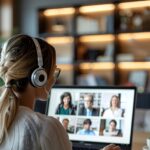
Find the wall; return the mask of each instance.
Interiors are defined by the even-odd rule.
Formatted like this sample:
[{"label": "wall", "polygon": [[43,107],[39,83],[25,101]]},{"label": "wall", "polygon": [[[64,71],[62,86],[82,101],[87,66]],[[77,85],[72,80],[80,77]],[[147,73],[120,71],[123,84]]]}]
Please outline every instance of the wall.
[{"label": "wall", "polygon": [[15,23],[14,24],[16,28],[16,25],[19,29],[19,32],[22,33],[28,34],[34,36],[38,35],[38,19],[37,12],[39,8],[53,7],[77,5],[92,3],[105,2],[110,0],[15,0],[14,3],[14,19]]},{"label": "wall", "polygon": [[[12,0],[0,0],[0,38],[4,39],[9,37],[11,33],[12,27],[12,17],[13,19],[12,14]],[[0,41],[1,43],[1,39]]]}]

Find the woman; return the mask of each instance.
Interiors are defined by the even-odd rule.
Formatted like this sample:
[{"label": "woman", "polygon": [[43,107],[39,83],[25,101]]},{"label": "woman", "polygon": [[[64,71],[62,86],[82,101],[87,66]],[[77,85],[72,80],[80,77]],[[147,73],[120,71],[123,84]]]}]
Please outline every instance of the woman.
[{"label": "woman", "polygon": [[73,106],[72,103],[72,97],[70,93],[68,92],[66,92],[62,94],[61,97],[61,101],[56,110],[56,114],[67,115],[75,115],[75,111]]},{"label": "woman", "polygon": [[109,129],[104,129],[103,134],[103,135],[108,136],[118,136],[119,130],[115,127],[117,127],[117,123],[116,120],[111,120],[109,123]]},{"label": "woman", "polygon": [[[49,91],[55,80],[54,76],[56,68],[56,63],[55,52],[54,48],[41,39],[34,39],[28,36],[24,35],[17,35],[8,40],[8,41],[4,46],[2,50],[1,56],[0,67],[0,75],[3,79],[5,83],[5,88],[2,94],[0,102],[0,140],[0,149],[5,150],[43,150],[53,149],[55,150],[60,149],[66,150],[70,150],[71,146],[68,140],[68,138],[63,128],[57,120],[53,118],[42,115],[38,113],[34,113],[30,108],[33,108],[35,98],[36,99],[47,99],[47,91]],[[41,60],[40,51],[42,51],[43,60]]]},{"label": "woman", "polygon": [[0,68],[0,76],[3,80],[5,84],[4,89],[0,98],[0,150],[61,150],[72,150],[71,145],[68,139],[68,137],[64,129],[57,119],[33,112],[31,108],[33,108],[35,98],[36,99],[47,99],[48,92],[54,83],[55,79],[56,71],[56,56],[54,48],[43,40],[37,38],[35,39],[30,37],[26,35],[15,35],[5,43],[1,53]]},{"label": "woman", "polygon": [[120,107],[120,100],[118,96],[114,95],[111,97],[110,106],[110,108],[106,109],[104,112],[103,117],[110,118],[118,117],[122,117],[122,113],[123,113],[122,109]]}]

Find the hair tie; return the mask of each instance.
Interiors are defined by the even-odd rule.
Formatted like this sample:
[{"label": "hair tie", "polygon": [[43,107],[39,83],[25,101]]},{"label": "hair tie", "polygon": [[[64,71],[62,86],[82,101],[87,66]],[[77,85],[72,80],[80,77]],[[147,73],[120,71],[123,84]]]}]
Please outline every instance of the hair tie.
[{"label": "hair tie", "polygon": [[6,88],[10,88],[13,87],[9,84],[6,84],[5,87]]}]

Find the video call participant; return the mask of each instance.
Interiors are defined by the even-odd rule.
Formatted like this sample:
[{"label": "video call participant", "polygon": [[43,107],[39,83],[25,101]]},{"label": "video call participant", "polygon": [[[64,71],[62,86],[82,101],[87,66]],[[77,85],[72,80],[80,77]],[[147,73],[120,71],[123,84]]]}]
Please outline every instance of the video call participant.
[{"label": "video call participant", "polygon": [[95,135],[95,132],[94,131],[90,129],[92,124],[91,120],[90,119],[86,119],[85,121],[84,119],[83,125],[83,129],[80,130],[76,133],[79,135]]},{"label": "video call participant", "polygon": [[[0,150],[50,150],[48,149],[57,150],[72,150],[72,147],[69,141],[68,136],[65,131],[63,127],[58,120],[48,116],[37,113],[32,110],[35,100],[38,99],[47,100],[49,91],[54,84],[59,74],[60,69],[56,67],[56,55],[54,47],[50,45],[45,41],[38,38],[34,39],[27,35],[14,35],[5,43],[2,49],[0,59],[0,76],[3,80],[5,84],[3,87],[4,89],[2,92],[0,99]],[[115,145],[109,145],[104,149],[111,150],[116,147]],[[40,72],[40,78],[38,77]],[[119,150],[119,147],[116,149]]]},{"label": "video call participant", "polygon": [[118,136],[119,130],[115,128],[117,127],[117,122],[115,120],[111,120],[109,123],[109,129],[104,129],[103,134],[103,135],[108,136]]},{"label": "video call participant", "polygon": [[69,120],[66,118],[64,118],[62,122],[62,124],[67,133],[74,133],[72,132],[68,129],[69,125]]},{"label": "video call participant", "polygon": [[120,100],[118,96],[114,95],[113,95],[110,101],[110,107],[104,111],[103,117],[109,118],[122,117],[123,111],[120,107]]},{"label": "video call participant", "polygon": [[99,114],[99,110],[95,108],[93,108],[93,102],[94,100],[93,95],[87,94],[85,95],[84,96],[84,106],[80,108],[79,107],[79,111],[78,115],[89,116],[98,116]]},{"label": "video call participant", "polygon": [[60,100],[61,98],[60,103],[57,108],[56,111],[55,115],[56,114],[67,115],[75,115],[75,109],[72,103],[72,98],[71,93],[67,92],[66,92],[62,94]]}]

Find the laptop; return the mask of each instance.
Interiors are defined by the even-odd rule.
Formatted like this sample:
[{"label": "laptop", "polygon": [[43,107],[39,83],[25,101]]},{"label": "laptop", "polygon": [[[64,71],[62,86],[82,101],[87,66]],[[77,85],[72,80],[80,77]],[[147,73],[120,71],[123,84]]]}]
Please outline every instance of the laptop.
[{"label": "laptop", "polygon": [[52,116],[58,119],[64,127],[69,136],[70,142],[72,140],[73,150],[80,150],[85,149],[98,150],[103,147],[109,144],[113,143],[120,146],[122,150],[123,149],[130,150],[132,145],[133,123],[136,98],[136,87],[111,87],[75,86],[56,86],[52,88],[49,98],[46,110],[47,116]]}]

